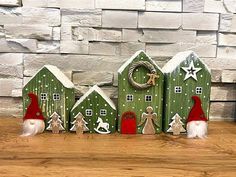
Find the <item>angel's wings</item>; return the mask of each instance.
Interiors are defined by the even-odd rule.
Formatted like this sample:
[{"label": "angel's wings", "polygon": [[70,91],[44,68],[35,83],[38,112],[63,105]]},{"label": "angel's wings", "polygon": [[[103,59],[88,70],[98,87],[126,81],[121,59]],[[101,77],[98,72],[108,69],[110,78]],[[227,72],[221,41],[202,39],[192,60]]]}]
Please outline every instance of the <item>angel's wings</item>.
[{"label": "angel's wings", "polygon": [[139,124],[137,125],[140,126],[145,122],[146,118],[146,117],[148,114],[144,112],[143,112],[141,116],[141,119]]},{"label": "angel's wings", "polygon": [[157,126],[160,127],[158,121],[157,113],[153,113],[152,116],[153,123]]}]

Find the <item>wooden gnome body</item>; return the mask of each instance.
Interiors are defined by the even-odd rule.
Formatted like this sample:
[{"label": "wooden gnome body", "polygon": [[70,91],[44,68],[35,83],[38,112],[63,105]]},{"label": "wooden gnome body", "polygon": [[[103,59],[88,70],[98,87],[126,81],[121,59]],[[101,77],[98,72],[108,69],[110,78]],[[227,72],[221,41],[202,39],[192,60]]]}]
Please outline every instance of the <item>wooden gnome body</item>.
[{"label": "wooden gnome body", "polygon": [[[122,134],[134,134],[138,133],[143,134],[153,134],[160,133],[162,129],[162,118],[163,98],[163,94],[164,76],[161,70],[151,58],[143,51],[138,51],[118,69],[118,74],[118,131]],[[148,107],[151,107],[153,110],[151,114],[145,113]]]},{"label": "wooden gnome body", "polygon": [[45,65],[37,72],[23,88],[23,112],[25,113],[26,109],[29,104],[29,100],[27,94],[31,92],[38,96],[39,101],[39,105],[45,118],[46,127],[48,127],[48,123],[51,115],[56,111],[61,117],[62,124],[67,131],[69,127],[69,114],[72,107],[75,101],[74,84],[55,66],[49,65]]},{"label": "wooden gnome body", "polygon": [[[78,133],[86,132],[103,134],[114,133],[116,130],[116,108],[114,104],[110,98],[96,85],[95,85],[78,100],[75,104],[71,110],[71,127],[70,131],[79,131]],[[76,119],[80,117],[82,117],[83,121],[78,124],[79,122],[76,123]],[[79,128],[83,130],[81,130],[77,129]]]},{"label": "wooden gnome body", "polygon": [[209,69],[199,57],[192,51],[184,51],[186,52],[181,52],[177,54],[169,61],[167,63],[162,69],[165,75],[165,82],[164,89],[165,87],[164,104],[164,123],[163,127],[165,132],[169,132],[168,131],[172,125],[171,122],[173,121],[172,118],[177,114],[182,118],[181,120],[183,124],[183,128],[186,129],[187,120],[190,110],[194,103],[191,96],[197,95],[202,102],[202,108],[205,113],[207,118],[209,113],[210,94],[211,78],[211,74]]},{"label": "wooden gnome body", "polygon": [[201,101],[199,97],[197,96],[193,96],[192,99],[194,100],[194,104],[189,114],[187,121],[187,134],[188,138],[205,138],[207,135],[207,119],[202,109],[201,105]]},{"label": "wooden gnome body", "polygon": [[40,108],[39,108],[37,95],[33,94],[34,93],[29,93],[28,95],[31,100],[31,102],[27,109],[25,114],[23,118],[23,134],[20,136],[33,136],[35,135],[43,132],[45,128],[44,118],[42,112]]}]

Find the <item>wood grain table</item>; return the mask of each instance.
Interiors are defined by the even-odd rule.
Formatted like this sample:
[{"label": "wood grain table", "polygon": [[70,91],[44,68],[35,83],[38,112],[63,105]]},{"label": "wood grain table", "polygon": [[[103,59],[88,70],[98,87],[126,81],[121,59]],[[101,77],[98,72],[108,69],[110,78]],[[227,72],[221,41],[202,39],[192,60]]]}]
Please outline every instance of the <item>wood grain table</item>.
[{"label": "wood grain table", "polygon": [[203,140],[197,139],[187,139],[185,135],[178,137],[164,134],[158,135],[121,135],[117,133],[109,135],[86,134],[79,136],[73,133],[56,134],[46,133],[33,137],[23,138],[18,136],[21,132],[21,120],[10,118],[0,118],[0,177],[33,177],[62,176],[66,177],[113,176],[124,176],[143,177],[158,176],[162,177],[169,176],[177,177],[181,176],[190,177],[216,177],[220,176],[231,177],[236,177],[236,122],[209,122],[209,134],[208,138]]}]

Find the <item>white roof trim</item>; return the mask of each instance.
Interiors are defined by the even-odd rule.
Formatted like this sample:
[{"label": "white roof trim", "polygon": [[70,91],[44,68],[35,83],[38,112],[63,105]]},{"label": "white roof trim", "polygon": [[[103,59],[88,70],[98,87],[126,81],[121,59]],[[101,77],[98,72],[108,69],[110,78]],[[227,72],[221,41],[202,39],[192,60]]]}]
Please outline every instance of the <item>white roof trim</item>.
[{"label": "white roof trim", "polygon": [[131,58],[130,58],[118,69],[118,73],[121,74],[128,65],[142,52],[148,57],[148,58],[158,69],[159,70],[162,72],[161,68],[157,65],[155,61],[151,59],[151,57],[146,54],[147,53],[142,50],[137,51]]},{"label": "white roof trim", "polygon": [[174,71],[178,66],[179,65],[184,61],[185,61],[188,56],[192,54],[193,55],[197,58],[204,64],[206,69],[207,69],[209,73],[211,72],[207,65],[202,61],[194,51],[189,50],[189,51],[180,52],[175,55],[172,59],[168,61],[162,69],[163,72],[166,73],[170,73]]},{"label": "white roof trim", "polygon": [[116,109],[115,105],[109,97],[96,85],[95,85],[87,91],[80,99],[76,102],[71,111],[72,111],[81,103],[94,91],[96,92],[103,97],[110,106],[115,110],[116,110]]},{"label": "white roof trim", "polygon": [[[70,81],[72,80],[69,80],[67,76],[55,66],[51,65],[45,65],[35,74],[34,74],[30,80],[31,80],[44,68],[48,69],[61,83],[64,87],[69,88],[74,88],[74,84]],[[28,84],[30,82],[29,80]]]}]

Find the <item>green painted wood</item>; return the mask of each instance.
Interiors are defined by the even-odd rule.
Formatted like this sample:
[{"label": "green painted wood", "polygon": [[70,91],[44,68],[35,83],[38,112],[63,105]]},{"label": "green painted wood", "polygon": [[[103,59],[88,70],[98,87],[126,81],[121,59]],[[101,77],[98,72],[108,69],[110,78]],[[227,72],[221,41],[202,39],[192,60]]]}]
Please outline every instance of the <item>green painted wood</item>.
[{"label": "green painted wood", "polygon": [[[157,121],[159,125],[159,127],[155,126],[156,132],[156,133],[160,133],[162,131],[163,99],[163,94],[164,76],[161,70],[160,70],[154,65],[156,69],[159,76],[159,77],[156,81],[156,85],[144,90],[137,90],[131,86],[129,82],[128,81],[128,70],[132,63],[139,61],[148,61],[152,63],[152,59],[151,61],[146,54],[142,51],[142,52],[138,54],[136,58],[124,69],[122,73],[118,73],[118,131],[120,131],[122,114],[126,112],[127,111],[131,111],[136,113],[137,118],[137,122],[136,124],[138,125],[141,119],[142,112],[146,112],[146,108],[149,106],[152,106],[155,113],[157,113]],[[139,83],[145,83],[147,82],[149,78],[146,74],[150,72],[145,68],[143,67],[138,67],[134,73],[134,80]],[[128,94],[132,94],[134,98],[135,99],[131,102],[127,102],[126,99],[126,95]],[[152,102],[145,102],[145,95],[152,95]],[[137,133],[142,133],[142,129],[145,124],[144,124],[140,126],[137,126],[136,131],[137,129]]]},{"label": "green painted wood", "polygon": [[[177,113],[183,118],[182,120],[184,124],[184,128],[186,128],[186,122],[189,113],[192,107],[194,102],[191,98],[194,94],[200,97],[202,102],[202,107],[207,117],[209,117],[210,90],[211,86],[211,75],[208,70],[206,66],[194,55],[189,55],[186,60],[180,63],[172,73],[165,73],[165,84],[164,89],[165,87],[164,114],[164,124],[163,131],[167,132],[172,117]],[[180,67],[188,67],[192,61],[194,62],[194,66],[198,68],[202,68],[197,74],[197,81],[190,77],[190,78],[184,81],[185,76],[186,72]],[[174,93],[175,86],[182,86],[182,93]],[[202,87],[204,93],[200,94],[195,94],[196,87]]]},{"label": "green painted wood", "polygon": [[[97,121],[98,117],[102,118],[103,122],[105,122],[109,123],[109,129],[113,134],[116,130],[116,114],[117,114],[116,110],[112,108],[102,96],[95,91],[94,91],[86,97],[86,99],[81,102],[77,107],[72,110],[70,114],[72,119],[71,122],[71,127],[73,126],[72,122],[75,120],[75,116],[80,112],[82,113],[85,118],[85,121],[88,123],[87,126],[89,129],[88,133],[98,133],[93,129],[96,128],[98,125]],[[86,109],[92,109],[93,113],[92,116],[86,116]],[[100,115],[100,110],[102,109],[106,109],[107,111],[107,115],[105,116]]]},{"label": "green painted wood", "polygon": [[[30,100],[27,94],[31,92],[37,95],[38,95],[39,104],[45,118],[45,123],[47,128],[48,126],[48,122],[49,118],[55,110],[61,117],[61,119],[63,122],[63,126],[68,132],[69,126],[69,120],[70,122],[69,114],[72,107],[75,101],[75,95],[74,88],[65,88],[61,82],[46,68],[42,68],[24,87],[22,91],[23,101],[23,113],[25,114],[28,104],[29,106]],[[60,95],[60,100],[56,101],[53,100],[53,93],[59,93]],[[47,100],[43,101],[40,97],[41,97],[41,93],[47,93]]]}]

